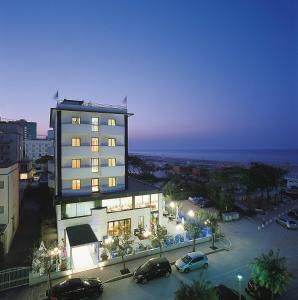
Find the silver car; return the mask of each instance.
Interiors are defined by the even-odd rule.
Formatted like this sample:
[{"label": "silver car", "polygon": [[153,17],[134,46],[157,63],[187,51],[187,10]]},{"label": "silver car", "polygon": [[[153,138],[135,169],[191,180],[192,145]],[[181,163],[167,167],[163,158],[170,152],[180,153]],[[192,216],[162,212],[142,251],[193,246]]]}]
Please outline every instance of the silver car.
[{"label": "silver car", "polygon": [[281,216],[283,217],[278,217],[276,220],[277,223],[289,229],[295,229],[297,228],[297,224],[295,220],[291,218],[286,216]]},{"label": "silver car", "polygon": [[192,270],[201,268],[202,267],[207,268],[208,266],[208,260],[207,256],[203,253],[199,251],[195,252],[192,252],[179,259],[175,262],[175,266],[178,271],[181,272],[187,273]]}]

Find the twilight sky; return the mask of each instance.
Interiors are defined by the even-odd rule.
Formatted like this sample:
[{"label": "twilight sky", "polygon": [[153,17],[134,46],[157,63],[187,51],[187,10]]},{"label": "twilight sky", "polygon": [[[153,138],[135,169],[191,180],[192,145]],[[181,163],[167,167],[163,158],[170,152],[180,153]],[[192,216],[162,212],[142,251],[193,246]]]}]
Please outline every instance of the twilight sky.
[{"label": "twilight sky", "polygon": [[53,96],[58,88],[61,98],[90,100],[102,103],[120,104],[122,99],[127,95],[129,111],[136,113],[130,120],[130,150],[161,149],[225,149],[298,148],[297,37],[297,2],[293,0],[207,1],[90,1],[28,1],[0,0],[0,116],[6,118],[23,118],[38,122],[39,133],[44,134],[48,128],[49,108],[55,105]]}]

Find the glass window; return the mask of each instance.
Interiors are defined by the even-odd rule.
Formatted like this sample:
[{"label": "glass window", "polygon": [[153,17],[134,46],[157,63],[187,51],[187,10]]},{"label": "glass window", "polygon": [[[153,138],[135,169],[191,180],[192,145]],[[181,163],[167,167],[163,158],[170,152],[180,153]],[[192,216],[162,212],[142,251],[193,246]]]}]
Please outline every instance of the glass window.
[{"label": "glass window", "polygon": [[151,209],[154,210],[158,210],[158,206],[159,194],[151,194]]},{"label": "glass window", "polygon": [[76,217],[76,203],[72,203],[70,204],[66,204],[65,209],[65,213],[63,217],[68,218]]},{"label": "glass window", "polygon": [[126,210],[132,209],[132,197],[122,197],[124,198],[119,198],[102,200],[102,207],[106,207],[107,208],[107,212],[112,212]]},{"label": "glass window", "polygon": [[0,189],[4,189],[4,181],[0,181]]},{"label": "glass window", "polygon": [[98,192],[99,190],[99,178],[92,178],[91,180],[92,192]]},{"label": "glass window", "polygon": [[144,228],[144,216],[138,216],[138,227]]},{"label": "glass window", "polygon": [[95,131],[99,131],[99,118],[97,117],[92,117],[91,121],[92,125],[92,129],[90,130]]},{"label": "glass window", "polygon": [[124,234],[131,234],[131,219],[122,219],[124,220],[111,221],[113,222],[108,222],[108,235],[111,236],[120,236]]},{"label": "glass window", "polygon": [[98,172],[99,170],[99,159],[97,158],[92,158],[91,161],[91,166],[92,172]]},{"label": "glass window", "polygon": [[91,213],[91,209],[94,208],[94,201],[90,201],[88,202],[83,202],[77,203],[77,209],[76,216],[83,216],[90,215]]},{"label": "glass window", "polygon": [[72,124],[77,125],[81,124],[80,123],[80,117],[72,117]]},{"label": "glass window", "polygon": [[98,152],[99,150],[99,138],[91,138],[91,151],[94,152]]},{"label": "glass window", "polygon": [[113,167],[116,166],[116,158],[108,158],[108,165],[109,167]]},{"label": "glass window", "polygon": [[116,139],[114,138],[108,138],[108,146],[111,147],[115,147],[116,145]]},{"label": "glass window", "polygon": [[80,142],[80,138],[72,138],[72,146],[75,147],[79,147],[81,143]]},{"label": "glass window", "polygon": [[116,126],[116,120],[114,119],[108,119],[108,125],[111,126]]},{"label": "glass window", "polygon": [[135,208],[149,207],[150,205],[150,195],[144,195],[140,196],[135,196]]},{"label": "glass window", "polygon": [[80,190],[81,186],[81,180],[77,179],[73,179],[75,180],[72,180],[72,190]]},{"label": "glass window", "polygon": [[4,214],[4,206],[0,206],[0,214]]},{"label": "glass window", "polygon": [[81,160],[79,159],[72,159],[72,168],[80,168],[81,164]]},{"label": "glass window", "polygon": [[89,202],[72,203],[66,204],[62,204],[61,209],[61,214],[63,219],[90,215],[91,213],[91,209],[95,207],[95,205],[94,201],[87,201]]},{"label": "glass window", "polygon": [[111,187],[115,187],[116,185],[116,177],[109,177],[108,180],[108,186]]}]

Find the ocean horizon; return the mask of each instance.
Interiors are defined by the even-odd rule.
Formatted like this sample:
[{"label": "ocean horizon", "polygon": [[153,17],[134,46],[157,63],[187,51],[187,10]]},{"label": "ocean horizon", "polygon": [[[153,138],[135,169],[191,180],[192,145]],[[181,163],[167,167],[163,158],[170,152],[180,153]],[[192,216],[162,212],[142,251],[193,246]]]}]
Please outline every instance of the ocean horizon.
[{"label": "ocean horizon", "polygon": [[181,150],[176,149],[170,150],[166,150],[159,149],[155,150],[136,150],[130,151],[130,154],[134,154],[148,156],[154,156],[185,159],[207,160],[212,161],[217,161],[239,163],[261,162],[264,163],[278,165],[287,165],[298,166],[298,149],[277,149],[241,150],[199,150],[201,149]]}]

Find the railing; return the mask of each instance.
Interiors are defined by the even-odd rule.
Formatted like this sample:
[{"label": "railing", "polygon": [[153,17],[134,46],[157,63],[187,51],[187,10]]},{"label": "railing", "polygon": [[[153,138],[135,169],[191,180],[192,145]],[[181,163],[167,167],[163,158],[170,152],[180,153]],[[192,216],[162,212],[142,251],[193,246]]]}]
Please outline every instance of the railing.
[{"label": "railing", "polygon": [[0,271],[0,291],[1,291],[21,286],[28,285],[29,283],[29,273],[31,269],[30,267],[16,267],[18,268],[13,268],[7,269]]}]

